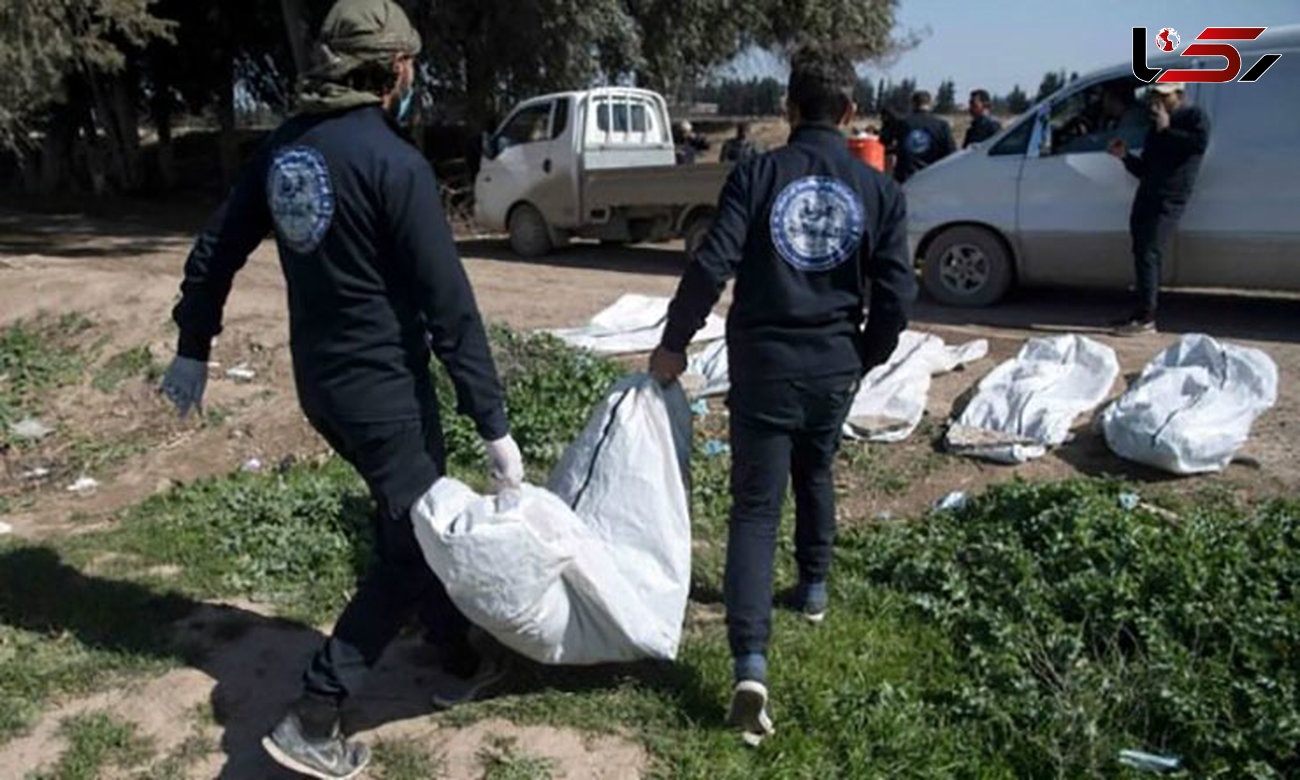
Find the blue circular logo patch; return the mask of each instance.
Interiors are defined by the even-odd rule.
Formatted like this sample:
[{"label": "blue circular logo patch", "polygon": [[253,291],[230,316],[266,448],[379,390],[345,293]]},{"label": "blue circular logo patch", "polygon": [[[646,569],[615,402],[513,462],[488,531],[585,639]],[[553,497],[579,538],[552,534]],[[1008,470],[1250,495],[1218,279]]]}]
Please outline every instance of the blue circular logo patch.
[{"label": "blue circular logo patch", "polygon": [[930,133],[923,129],[918,128],[910,131],[906,137],[905,142],[908,151],[914,155],[924,155],[929,151],[933,140]]},{"label": "blue circular logo patch", "polygon": [[864,208],[858,195],[840,180],[821,176],[810,176],[796,180],[785,187],[777,197],[771,216],[771,233],[778,252],[787,263],[801,271],[825,271],[838,266],[858,248],[863,234],[865,219]]},{"label": "blue circular logo patch", "polygon": [[316,250],[332,222],[335,208],[335,197],[327,165],[319,150],[305,146],[296,146],[279,150],[271,164],[267,181],[267,195],[277,234],[285,246],[298,253],[306,254]]}]

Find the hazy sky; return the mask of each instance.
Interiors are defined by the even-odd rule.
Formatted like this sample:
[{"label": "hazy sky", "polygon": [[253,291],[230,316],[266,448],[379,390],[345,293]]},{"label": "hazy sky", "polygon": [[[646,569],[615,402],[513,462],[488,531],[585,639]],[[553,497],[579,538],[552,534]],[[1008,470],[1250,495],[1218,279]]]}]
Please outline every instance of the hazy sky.
[{"label": "hazy sky", "polygon": [[[1129,60],[1132,26],[1147,26],[1150,38],[1163,26],[1177,29],[1185,46],[1207,26],[1277,26],[1300,23],[1300,0],[1128,0],[1076,0],[1069,2],[1038,0],[901,0],[898,29],[911,29],[925,35],[918,46],[887,66],[866,67],[863,72],[895,80],[915,76],[920,87],[934,90],[942,79],[953,78],[959,97],[975,87],[985,87],[996,93],[1005,93],[1018,83],[1032,96],[1047,69],[1083,72]],[[750,51],[741,56],[734,67],[739,75],[775,75],[783,80],[787,71],[779,60],[766,52]]]}]

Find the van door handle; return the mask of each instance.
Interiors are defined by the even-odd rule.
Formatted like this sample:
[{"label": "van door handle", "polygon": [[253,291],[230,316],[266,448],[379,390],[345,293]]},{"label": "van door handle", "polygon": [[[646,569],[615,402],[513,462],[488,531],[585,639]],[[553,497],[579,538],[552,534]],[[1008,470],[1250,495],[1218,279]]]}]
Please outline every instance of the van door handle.
[{"label": "van door handle", "polygon": [[552,162],[549,158],[544,161],[542,167],[544,172],[549,174],[552,170]]}]

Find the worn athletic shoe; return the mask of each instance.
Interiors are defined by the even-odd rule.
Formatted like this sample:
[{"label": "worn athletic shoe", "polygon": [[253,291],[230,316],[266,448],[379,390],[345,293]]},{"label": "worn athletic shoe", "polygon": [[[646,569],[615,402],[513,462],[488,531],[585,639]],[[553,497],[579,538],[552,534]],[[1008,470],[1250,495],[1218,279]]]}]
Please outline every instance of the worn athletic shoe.
[{"label": "worn athletic shoe", "polygon": [[336,726],[330,737],[322,740],[314,740],[306,736],[297,714],[290,712],[280,722],[262,741],[263,748],[278,764],[299,774],[323,780],[349,780],[361,774],[370,761],[370,750],[360,743],[348,743]]},{"label": "worn athletic shoe", "polygon": [[467,676],[461,676],[445,671],[438,676],[433,697],[433,703],[436,708],[447,709],[476,700],[507,676],[510,667],[507,663],[490,654],[483,654],[480,659],[473,673]]},{"label": "worn athletic shoe", "polygon": [[829,598],[826,582],[800,582],[796,588],[794,596],[794,605],[804,619],[812,624],[819,624],[825,619]]},{"label": "worn athletic shoe", "polygon": [[1153,320],[1134,318],[1114,328],[1113,335],[1121,337],[1131,337],[1157,333],[1156,324]]},{"label": "worn athletic shoe", "polygon": [[756,748],[764,739],[774,733],[774,725],[767,710],[768,692],[764,684],[751,680],[742,680],[736,684],[727,719],[728,725],[739,728],[744,742]]}]

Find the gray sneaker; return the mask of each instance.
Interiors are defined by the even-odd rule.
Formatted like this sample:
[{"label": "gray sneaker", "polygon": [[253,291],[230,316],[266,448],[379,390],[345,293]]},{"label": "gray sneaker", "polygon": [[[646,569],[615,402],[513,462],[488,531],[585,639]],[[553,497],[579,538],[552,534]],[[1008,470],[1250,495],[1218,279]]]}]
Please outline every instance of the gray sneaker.
[{"label": "gray sneaker", "polygon": [[477,668],[473,674],[468,677],[460,677],[447,672],[438,675],[432,699],[435,707],[439,709],[447,709],[479,699],[487,691],[506,677],[509,671],[509,663],[490,654],[484,654],[480,658]]},{"label": "gray sneaker", "polygon": [[304,734],[298,715],[291,712],[262,740],[262,747],[278,764],[299,774],[323,780],[349,780],[361,774],[370,761],[370,750],[362,744],[347,742],[336,727],[330,737],[323,740],[312,740]]},{"label": "gray sneaker", "polygon": [[743,680],[736,684],[727,719],[728,725],[739,728],[744,742],[755,748],[768,736],[774,733],[774,725],[767,710],[768,692],[764,684],[751,680]]}]

